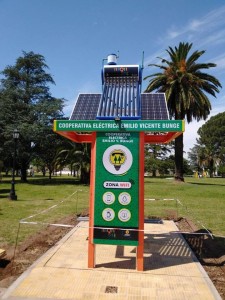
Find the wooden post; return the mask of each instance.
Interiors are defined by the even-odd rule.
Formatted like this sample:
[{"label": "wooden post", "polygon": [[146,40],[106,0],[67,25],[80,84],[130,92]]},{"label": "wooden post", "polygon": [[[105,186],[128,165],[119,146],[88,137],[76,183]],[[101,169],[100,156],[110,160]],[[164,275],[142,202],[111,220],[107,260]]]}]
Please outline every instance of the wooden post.
[{"label": "wooden post", "polygon": [[94,268],[95,266],[95,245],[93,244],[94,230],[94,204],[95,184],[95,177],[96,157],[96,133],[95,131],[92,135],[91,152],[91,163],[90,182],[90,195],[89,214],[89,231],[88,250],[88,268]]},{"label": "wooden post", "polygon": [[137,248],[136,261],[136,268],[139,272],[144,270],[144,132],[141,132],[139,138],[139,244]]}]

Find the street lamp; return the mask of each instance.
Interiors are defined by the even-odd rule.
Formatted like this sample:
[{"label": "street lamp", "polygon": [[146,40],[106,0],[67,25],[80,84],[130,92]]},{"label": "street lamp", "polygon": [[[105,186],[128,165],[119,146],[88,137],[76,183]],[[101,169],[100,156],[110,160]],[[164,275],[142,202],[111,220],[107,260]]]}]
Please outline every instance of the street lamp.
[{"label": "street lamp", "polygon": [[16,158],[17,142],[19,138],[19,131],[16,129],[14,129],[13,134],[14,143],[14,147],[13,164],[13,168],[12,177],[11,188],[9,196],[10,201],[11,200],[17,200],[17,196],[15,192],[15,168]]}]

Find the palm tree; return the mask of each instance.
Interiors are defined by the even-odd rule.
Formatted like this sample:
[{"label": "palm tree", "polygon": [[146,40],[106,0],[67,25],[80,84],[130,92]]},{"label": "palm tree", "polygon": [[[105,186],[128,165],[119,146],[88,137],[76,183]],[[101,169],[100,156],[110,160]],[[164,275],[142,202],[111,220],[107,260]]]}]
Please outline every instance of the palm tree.
[{"label": "palm tree", "polygon": [[80,144],[74,143],[69,141],[68,145],[70,146],[64,149],[59,149],[57,156],[56,162],[59,164],[62,162],[67,165],[71,165],[71,171],[73,168],[74,174],[75,177],[75,170],[80,170],[80,183],[85,184],[89,184],[90,182],[90,144],[84,143]]},{"label": "palm tree", "polygon": [[199,158],[199,162],[201,165],[203,170],[208,169],[209,169],[210,176],[212,179],[214,170],[215,163],[217,159],[213,153],[214,152],[210,149],[204,146],[205,147],[200,147]]},{"label": "palm tree", "polygon": [[[201,71],[203,69],[208,69],[217,65],[213,63],[197,63],[197,60],[206,52],[195,50],[192,54],[188,55],[192,47],[192,43],[180,43],[179,46],[174,48],[170,47],[166,51],[169,56],[169,60],[160,58],[162,65],[154,64],[148,65],[160,68],[163,72],[153,74],[146,77],[144,79],[151,78],[145,92],[150,92],[155,91],[160,92],[164,92],[166,96],[169,114],[172,119],[179,120],[186,119],[188,123],[195,119],[198,121],[201,119],[206,119],[209,114],[211,109],[211,105],[206,93],[216,97],[216,95],[219,91],[218,87],[222,87],[219,81],[213,76]],[[175,179],[177,180],[184,181],[183,174],[183,134],[175,139]]]}]

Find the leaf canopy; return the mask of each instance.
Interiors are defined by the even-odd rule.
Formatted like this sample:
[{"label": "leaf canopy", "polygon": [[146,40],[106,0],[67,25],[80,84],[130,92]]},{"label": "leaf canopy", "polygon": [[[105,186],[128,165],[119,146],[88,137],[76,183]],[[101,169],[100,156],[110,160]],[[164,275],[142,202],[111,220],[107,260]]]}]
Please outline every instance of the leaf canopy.
[{"label": "leaf canopy", "polygon": [[198,59],[206,52],[197,50],[190,54],[190,51],[192,47],[192,43],[181,43],[176,48],[169,47],[166,51],[169,57],[168,59],[160,58],[162,64],[150,64],[149,66],[159,67],[163,71],[145,77],[144,79],[150,79],[150,80],[145,92],[150,92],[154,91],[159,92],[164,92],[166,96],[169,113],[171,118],[180,119],[186,118],[189,123],[194,119],[200,120],[201,119],[206,119],[210,112],[211,108],[210,100],[207,95],[212,95],[214,98],[222,86],[217,78],[209,74],[202,72],[202,70],[208,69],[217,66],[213,63],[197,63]]},{"label": "leaf canopy", "polygon": [[[31,52],[23,52],[23,55],[17,59],[15,65],[6,67],[2,73],[4,77],[1,79],[0,102],[0,139],[3,146],[0,150],[0,155],[5,158],[10,154],[13,147],[12,132],[16,127],[20,132],[18,156],[18,160],[24,171],[24,177],[26,177],[26,169],[29,165],[30,161],[33,157],[38,144],[41,144],[44,137],[52,131],[52,122],[54,118],[61,118],[63,114],[64,99],[55,98],[51,96],[49,85],[54,83],[52,76],[46,72],[48,68],[42,55]],[[32,142],[36,147],[31,147]],[[54,136],[53,141],[57,139]]]}]

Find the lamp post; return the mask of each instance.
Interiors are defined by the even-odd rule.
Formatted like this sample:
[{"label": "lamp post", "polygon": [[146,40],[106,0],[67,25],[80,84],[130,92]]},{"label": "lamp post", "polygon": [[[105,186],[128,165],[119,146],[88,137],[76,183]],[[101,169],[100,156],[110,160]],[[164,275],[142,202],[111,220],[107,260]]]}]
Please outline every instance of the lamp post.
[{"label": "lamp post", "polygon": [[15,168],[16,158],[17,142],[19,138],[19,131],[16,129],[14,129],[13,134],[14,143],[14,147],[13,164],[13,168],[12,177],[11,188],[9,196],[10,201],[11,200],[17,200],[17,196],[15,192]]}]

